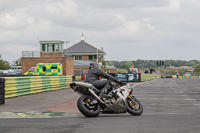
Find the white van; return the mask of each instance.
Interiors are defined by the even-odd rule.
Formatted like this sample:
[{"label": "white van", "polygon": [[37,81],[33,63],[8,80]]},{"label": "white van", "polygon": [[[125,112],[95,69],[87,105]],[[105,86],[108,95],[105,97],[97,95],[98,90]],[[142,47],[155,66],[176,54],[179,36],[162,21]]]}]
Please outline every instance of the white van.
[{"label": "white van", "polygon": [[11,69],[12,70],[14,71],[9,71],[13,74],[19,75],[22,74],[22,67],[20,66],[12,66]]}]

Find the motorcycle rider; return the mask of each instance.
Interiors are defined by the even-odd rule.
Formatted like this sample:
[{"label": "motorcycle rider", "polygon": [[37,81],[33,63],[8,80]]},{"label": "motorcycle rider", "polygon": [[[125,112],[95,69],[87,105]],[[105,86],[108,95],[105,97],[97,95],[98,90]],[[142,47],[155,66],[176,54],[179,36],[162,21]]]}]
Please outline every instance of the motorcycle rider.
[{"label": "motorcycle rider", "polygon": [[91,83],[94,87],[100,90],[100,92],[99,96],[103,98],[109,97],[109,95],[107,95],[107,93],[112,87],[109,81],[107,80],[99,80],[99,78],[100,76],[108,79],[109,78],[115,81],[116,82],[121,82],[119,81],[112,76],[102,71],[100,65],[97,63],[90,63],[89,69],[90,69],[86,76],[85,82],[87,83]]}]

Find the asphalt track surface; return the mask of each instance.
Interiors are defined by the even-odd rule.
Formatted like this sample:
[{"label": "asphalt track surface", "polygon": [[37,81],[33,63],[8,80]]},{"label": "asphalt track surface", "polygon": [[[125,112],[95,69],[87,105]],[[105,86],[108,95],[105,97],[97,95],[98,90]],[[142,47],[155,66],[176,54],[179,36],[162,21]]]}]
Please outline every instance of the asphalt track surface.
[{"label": "asphalt track surface", "polygon": [[[59,104],[54,100],[45,103],[37,102],[38,106],[30,107],[32,102],[27,101],[30,106],[22,107],[17,108],[17,110],[13,109],[11,102],[14,98],[8,101],[7,105],[0,106],[1,113],[12,113],[13,117],[8,118],[2,117],[0,120],[0,133],[62,133],[89,133],[87,132],[96,133],[158,133],[200,133],[200,79],[159,79],[140,84],[135,87],[134,90],[136,98],[140,100],[144,107],[144,113],[140,116],[133,116],[127,113],[123,114],[100,114],[100,116],[95,118],[87,118],[82,115],[76,111],[75,106],[72,106],[72,104],[77,104],[73,102],[79,96],[66,90],[68,96],[65,97],[62,91],[59,91],[60,95],[58,100],[62,100]],[[75,109],[68,111],[66,111],[63,113],[59,112],[59,110],[55,111],[56,108],[60,108],[61,111],[61,105],[65,106],[65,110],[71,107]],[[24,115],[24,117],[14,118],[17,113],[24,113],[21,111],[31,114],[29,118]],[[36,94],[36,95],[27,97],[38,97],[35,99],[42,99],[38,95],[45,95],[43,94]],[[21,105],[26,103],[26,100],[21,103],[19,101],[15,103]],[[53,108],[55,112],[52,113]],[[24,96],[24,100],[27,98]],[[43,99],[47,99],[44,96]],[[53,93],[58,93],[57,91]]]}]

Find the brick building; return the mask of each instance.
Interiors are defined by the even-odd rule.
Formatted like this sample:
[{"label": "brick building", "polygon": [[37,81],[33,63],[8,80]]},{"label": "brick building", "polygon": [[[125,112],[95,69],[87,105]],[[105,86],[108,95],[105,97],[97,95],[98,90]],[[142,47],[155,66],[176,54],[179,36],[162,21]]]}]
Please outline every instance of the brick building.
[{"label": "brick building", "polygon": [[82,33],[81,41],[66,49],[65,48],[65,53],[69,53],[68,54],[73,56],[74,58],[74,60],[91,61],[96,62],[100,63],[99,62],[103,61],[104,57],[107,54],[101,50],[98,49],[86,42],[85,42],[83,34]]},{"label": "brick building", "polygon": [[25,51],[22,52],[21,64],[22,66],[22,73],[23,73],[27,72],[30,68],[36,66],[36,64],[41,63],[59,63],[63,64],[63,74],[66,75],[74,75],[74,62],[73,57],[69,57],[64,55],[63,48],[63,41],[40,41],[40,46],[41,50],[40,51],[40,55],[37,57],[35,57],[35,52]]},{"label": "brick building", "polygon": [[[89,70],[89,64],[92,62],[98,62],[100,65],[103,60],[104,60],[104,56],[107,54],[101,50],[100,50],[86,42],[85,41],[84,36],[82,33],[81,40],[81,41],[66,49],[65,48],[65,53],[74,57],[74,75],[86,75]],[[105,66],[101,65],[102,71],[104,71],[104,67],[106,67],[106,71],[109,73],[116,73],[116,68],[111,66]]]},{"label": "brick building", "polygon": [[[64,42],[59,40],[55,41],[40,41],[40,51],[36,58],[35,53],[36,52],[24,51],[22,53],[21,63],[22,67],[22,73],[23,73],[27,72],[30,68],[36,66],[36,64],[41,63],[59,63],[63,64],[63,74],[66,75],[84,75],[88,72],[89,68],[89,64],[92,62],[97,62],[101,64],[101,60],[102,62],[106,53],[85,42],[84,37],[82,34],[81,41],[66,49],[63,49],[63,46]],[[105,66],[106,67],[106,71],[110,73],[116,73],[116,68],[111,66]],[[104,70],[104,66],[102,65],[102,70]]]}]

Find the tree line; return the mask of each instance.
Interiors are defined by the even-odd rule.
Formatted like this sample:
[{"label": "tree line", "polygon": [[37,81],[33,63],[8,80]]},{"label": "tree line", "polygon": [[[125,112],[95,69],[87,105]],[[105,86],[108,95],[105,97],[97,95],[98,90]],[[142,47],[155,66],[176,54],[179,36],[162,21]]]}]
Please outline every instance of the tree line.
[{"label": "tree line", "polygon": [[190,72],[191,70],[186,69],[172,70],[174,69],[167,70],[166,68],[170,66],[180,67],[183,66],[189,66],[193,68],[192,72],[193,71],[198,73],[199,75],[200,73],[200,61],[198,60],[192,60],[188,61],[182,60],[161,60],[165,62],[163,63],[165,64],[157,65],[157,60],[143,60],[137,59],[139,60],[131,61],[106,61],[107,65],[110,65],[116,67],[118,72],[128,72],[128,69],[134,66],[134,68],[138,68],[140,71],[144,71],[151,68],[154,68],[166,74],[172,74],[181,73],[183,75],[184,73],[189,71]]},{"label": "tree line", "polygon": [[[157,66],[157,60],[141,60],[139,59],[135,61],[106,61],[107,65],[115,66],[117,68],[126,69],[131,68],[132,64],[135,68],[142,69],[153,67],[156,68],[161,67],[159,66]],[[194,67],[195,65],[200,64],[200,61],[198,60],[192,60],[188,61],[182,60],[162,60],[164,61],[164,65],[161,66],[162,67],[167,68],[165,67],[173,66],[177,67],[184,66],[190,66]]]},{"label": "tree line", "polygon": [[9,62],[2,59],[0,59],[0,70],[7,70],[11,68],[11,66],[21,66],[21,59],[19,59],[15,61],[11,64]]}]

